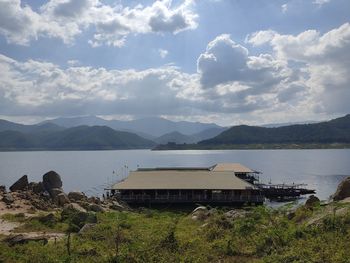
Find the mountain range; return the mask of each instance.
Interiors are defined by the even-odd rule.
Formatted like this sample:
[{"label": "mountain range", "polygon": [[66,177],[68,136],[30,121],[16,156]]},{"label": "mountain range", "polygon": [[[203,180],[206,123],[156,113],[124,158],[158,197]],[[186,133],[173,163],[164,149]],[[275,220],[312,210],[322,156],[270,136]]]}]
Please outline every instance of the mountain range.
[{"label": "mountain range", "polygon": [[154,139],[168,133],[177,132],[186,135],[191,135],[202,132],[208,129],[221,129],[222,132],[223,127],[217,125],[213,123],[206,123],[182,121],[177,122],[168,120],[163,118],[147,118],[132,120],[107,120],[94,116],[83,116],[85,117],[80,117],[58,118],[50,120],[47,120],[39,124],[46,124],[48,123],[55,124],[62,127],[68,128],[75,127],[80,125],[95,126],[106,126],[111,128],[115,130],[132,132],[149,139]]},{"label": "mountain range", "polygon": [[215,124],[210,124],[195,122],[174,122],[160,118],[151,118],[129,121],[109,121],[93,116],[86,117],[61,118],[45,121],[35,125],[27,125],[15,123],[4,120],[0,120],[0,150],[39,150],[43,149],[54,150],[77,149],[122,149],[145,148],[151,148],[160,143],[174,142],[179,143],[194,143],[217,135],[226,129]]},{"label": "mountain range", "polygon": [[302,124],[286,126],[274,128],[270,128],[242,125],[232,127],[213,138],[199,142],[200,145],[225,144],[262,144],[287,143],[285,144],[294,143],[350,143],[350,114],[346,115],[346,116],[335,119],[329,121],[311,124]]},{"label": "mountain range", "polygon": [[[91,150],[114,149],[129,149],[152,148],[158,145],[155,149],[185,149],[238,148],[242,145],[247,148],[254,148],[254,145],[266,145],[262,148],[272,145],[287,147],[286,145],[327,144],[350,144],[350,114],[343,117],[324,122],[305,124],[301,124],[269,128],[265,127],[242,125],[227,128],[212,124],[185,122],[174,122],[160,118],[152,118],[130,121],[108,121],[97,117],[67,118],[61,118],[43,122],[35,125],[26,125],[0,120],[0,150]],[[139,134],[147,134],[148,138]],[[167,132],[162,135],[160,131]]]}]

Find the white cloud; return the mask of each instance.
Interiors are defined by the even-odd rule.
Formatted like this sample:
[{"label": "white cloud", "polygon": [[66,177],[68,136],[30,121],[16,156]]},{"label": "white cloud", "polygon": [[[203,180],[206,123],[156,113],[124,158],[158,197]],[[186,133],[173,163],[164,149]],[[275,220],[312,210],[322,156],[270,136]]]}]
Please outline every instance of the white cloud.
[{"label": "white cloud", "polygon": [[165,58],[168,54],[168,51],[163,49],[159,49],[158,51],[161,58]]},{"label": "white cloud", "polygon": [[317,4],[315,5],[321,6],[325,4],[330,2],[330,0],[314,0],[313,3],[313,4]]},{"label": "white cloud", "polygon": [[350,99],[350,88],[348,84],[350,81],[350,23],[345,23],[339,27],[329,31],[322,35],[321,33],[315,30],[308,30],[296,35],[282,35],[276,32],[270,31],[261,31],[254,34],[248,38],[248,42],[254,45],[259,45],[267,42],[273,48],[274,56],[279,59],[291,63],[298,63],[299,71],[299,75],[302,75],[304,79],[303,84],[309,89],[309,98],[305,99],[311,104],[314,111],[334,113],[346,113],[349,111],[348,102]]},{"label": "white cloud", "polygon": [[288,4],[283,4],[281,7],[281,9],[282,13],[286,13],[288,10]]},{"label": "white cloud", "polygon": [[126,38],[129,34],[164,33],[172,33],[176,34],[185,30],[191,30],[196,28],[198,15],[193,10],[194,4],[192,0],[185,0],[177,6],[173,6],[170,0],[161,0],[155,1],[152,5],[144,7],[141,4],[131,8],[118,5],[111,6],[103,3],[98,0],[51,0],[40,7],[38,12],[33,11],[29,5],[22,6],[20,0],[2,0],[0,3],[0,33],[5,36],[8,42],[22,45],[26,45],[32,40],[42,37],[53,37],[62,39],[66,43],[73,43],[75,37],[89,28],[94,29],[93,38],[88,41],[93,46],[108,45],[120,47],[125,44]]},{"label": "white cloud", "polygon": [[[43,61],[31,60],[20,62],[0,54],[0,115],[37,115],[41,116],[94,114],[101,115],[157,115],[176,116],[207,116],[212,121],[216,116],[226,121],[247,119],[254,123],[257,119],[263,122],[290,120],[321,119],[349,112],[350,91],[350,24],[346,24],[322,34],[311,29],[296,35],[284,35],[274,31],[263,31],[252,34],[247,38],[247,47],[233,41],[229,35],[221,35],[209,42],[206,49],[199,57],[197,63],[197,73],[188,74],[173,66],[167,66],[139,71],[133,70],[112,70],[80,66],[74,61],[68,62],[67,68]],[[249,45],[270,45],[272,52],[252,55],[248,49]]]}]

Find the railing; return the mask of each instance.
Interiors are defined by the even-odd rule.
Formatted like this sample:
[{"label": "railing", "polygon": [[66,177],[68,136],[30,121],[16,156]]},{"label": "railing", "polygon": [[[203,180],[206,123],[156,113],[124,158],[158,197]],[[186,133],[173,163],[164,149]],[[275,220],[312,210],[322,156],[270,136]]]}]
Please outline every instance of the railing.
[{"label": "railing", "polygon": [[203,196],[192,196],[160,195],[155,196],[143,195],[122,195],[118,197],[124,201],[128,202],[129,201],[151,201],[158,202],[156,201],[163,202],[236,202],[240,203],[249,202],[264,202],[264,197],[259,195],[243,196],[212,196],[211,198]]}]

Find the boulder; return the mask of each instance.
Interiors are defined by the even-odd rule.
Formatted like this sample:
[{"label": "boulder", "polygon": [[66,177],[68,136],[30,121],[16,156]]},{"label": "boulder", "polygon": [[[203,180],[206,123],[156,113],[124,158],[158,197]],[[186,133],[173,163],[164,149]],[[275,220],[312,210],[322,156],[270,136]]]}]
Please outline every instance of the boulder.
[{"label": "boulder", "polygon": [[64,213],[65,212],[86,212],[86,209],[85,209],[78,204],[76,203],[69,203],[71,204],[66,204],[64,207],[62,212]]},{"label": "boulder", "polygon": [[49,214],[43,216],[37,217],[38,221],[46,225],[50,225],[48,226],[54,225],[57,221],[57,220],[54,214],[53,213],[49,213]]},{"label": "boulder", "polygon": [[6,193],[6,186],[4,185],[0,185],[0,193]]},{"label": "boulder", "polygon": [[86,200],[90,203],[101,204],[101,202],[100,198],[93,196],[90,197]]},{"label": "boulder", "polygon": [[14,198],[13,197],[10,193],[7,193],[3,195],[2,201],[8,205],[12,204],[14,202]]},{"label": "boulder", "polygon": [[192,214],[191,212],[192,217],[191,217],[193,220],[197,220],[201,221],[206,220],[209,216],[209,211],[206,207],[202,206],[200,206],[193,210]]},{"label": "boulder", "polygon": [[48,241],[47,237],[43,236],[29,237],[22,234],[18,234],[20,235],[10,236],[3,240],[5,242],[10,246],[12,246],[20,244],[25,244],[31,241],[42,242],[47,245]]},{"label": "boulder", "polygon": [[87,198],[84,193],[77,191],[73,191],[68,193],[68,198],[73,202],[81,201],[82,200],[86,200]]},{"label": "boulder", "polygon": [[63,193],[58,194],[55,198],[55,202],[60,206],[63,206],[70,203],[70,201],[68,197],[65,193],[61,192]]},{"label": "boulder", "polygon": [[110,204],[109,208],[113,210],[121,211],[126,210],[125,207],[118,203],[119,202],[113,201],[112,204]]},{"label": "boulder", "polygon": [[337,189],[334,195],[333,196],[333,200],[336,201],[342,200],[348,197],[350,197],[350,177],[347,177],[339,184]]},{"label": "boulder", "polygon": [[45,189],[46,190],[50,193],[51,193],[51,189],[58,188],[62,188],[62,181],[60,175],[58,174],[54,171],[49,171],[43,175],[43,185]]},{"label": "boulder", "polygon": [[39,194],[43,193],[45,190],[42,182],[37,182],[39,183],[34,182],[30,182],[32,183],[29,183],[29,189],[33,191],[34,193]]},{"label": "boulder", "polygon": [[314,207],[320,204],[320,199],[314,195],[311,195],[307,200],[305,204],[305,207],[310,208]]},{"label": "boulder", "polygon": [[80,229],[78,233],[81,234],[82,234],[91,230],[92,229],[94,229],[96,225],[96,223],[88,223],[86,224]]},{"label": "boulder", "polygon": [[49,193],[50,193],[50,196],[54,201],[58,195],[64,193],[62,188],[52,188]]},{"label": "boulder", "polygon": [[101,206],[97,204],[91,204],[88,206],[88,210],[90,211],[97,212],[104,212],[107,210]]},{"label": "boulder", "polygon": [[29,186],[28,179],[27,175],[24,175],[19,179],[11,186],[10,187],[9,189],[13,192],[14,191],[24,190],[28,189],[28,184]]},{"label": "boulder", "polygon": [[243,210],[231,210],[229,211],[224,214],[227,219],[233,220],[237,218],[241,218],[246,216],[247,212]]}]

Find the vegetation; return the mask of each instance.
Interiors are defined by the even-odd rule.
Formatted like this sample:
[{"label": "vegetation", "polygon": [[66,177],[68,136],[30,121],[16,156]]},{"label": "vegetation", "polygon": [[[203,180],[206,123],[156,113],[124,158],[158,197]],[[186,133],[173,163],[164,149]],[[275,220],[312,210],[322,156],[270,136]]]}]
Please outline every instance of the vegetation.
[{"label": "vegetation", "polygon": [[[263,206],[249,209],[248,214],[242,217],[231,220],[225,215],[224,210],[216,210],[206,221],[194,221],[187,213],[179,211],[164,211],[143,209],[137,212],[110,212],[97,214],[97,224],[81,234],[71,234],[68,244],[68,236],[56,242],[51,241],[46,245],[34,242],[10,247],[4,242],[0,242],[0,262],[345,262],[350,258],[350,251],[348,247],[350,240],[350,219],[349,206],[338,206],[331,207],[317,207],[311,208],[301,207],[292,213],[285,208],[274,210]],[[69,218],[64,218],[54,224],[50,227],[66,231],[71,223]],[[24,220],[21,216],[17,218],[12,215],[12,220]],[[42,223],[42,228],[47,229],[47,225]],[[336,209],[343,213],[335,213]],[[60,229],[56,224],[61,224]],[[63,224],[67,228],[61,228]]]},{"label": "vegetation", "polygon": [[165,145],[159,145],[154,150],[171,150],[200,149],[306,149],[339,148],[350,148],[350,114],[327,122],[311,124],[303,124],[272,128],[268,128],[242,125],[232,127],[211,139],[201,141],[196,144],[181,144],[169,143]]},{"label": "vegetation", "polygon": [[0,150],[89,150],[126,149],[149,148],[155,145],[154,143],[135,134],[127,132],[117,131],[105,126],[95,126],[91,127],[87,126],[79,126],[77,127],[60,130],[46,130],[34,131],[26,133],[18,131],[9,130],[0,132]]},{"label": "vegetation", "polygon": [[242,125],[233,127],[223,132],[219,135],[211,139],[199,142],[199,144],[205,145],[218,144],[314,144],[312,143],[320,144],[343,143],[350,144],[350,113],[349,115],[326,122],[311,124],[304,124],[287,126],[275,128],[266,128]]}]

